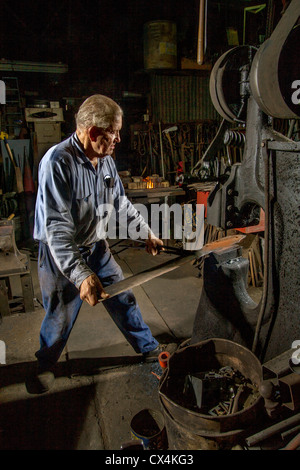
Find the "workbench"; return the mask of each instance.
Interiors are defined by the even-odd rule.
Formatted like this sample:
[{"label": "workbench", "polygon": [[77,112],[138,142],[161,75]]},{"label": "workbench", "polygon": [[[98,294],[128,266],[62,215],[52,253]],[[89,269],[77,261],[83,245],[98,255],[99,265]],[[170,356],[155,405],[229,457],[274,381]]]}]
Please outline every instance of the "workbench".
[{"label": "workbench", "polygon": [[[126,194],[129,200],[134,204],[156,204],[160,203],[165,204],[171,206],[173,203],[172,199],[175,199],[176,197],[185,196],[185,191],[181,188],[177,186],[173,186],[166,188],[160,188],[162,187],[147,189],[127,189]],[[162,222],[164,226],[163,233],[167,233],[169,226],[168,214],[164,214],[162,218]],[[165,239],[165,244],[168,238],[173,239],[174,235],[172,229],[169,234],[167,239]]]},{"label": "workbench", "polygon": [[169,186],[171,187],[164,188],[160,187],[156,188],[142,189],[127,189],[125,190],[127,197],[131,200],[139,199],[138,202],[142,202],[141,199],[147,200],[148,203],[155,202],[162,198],[167,198],[172,197],[183,196],[186,194],[184,190],[177,186]]}]

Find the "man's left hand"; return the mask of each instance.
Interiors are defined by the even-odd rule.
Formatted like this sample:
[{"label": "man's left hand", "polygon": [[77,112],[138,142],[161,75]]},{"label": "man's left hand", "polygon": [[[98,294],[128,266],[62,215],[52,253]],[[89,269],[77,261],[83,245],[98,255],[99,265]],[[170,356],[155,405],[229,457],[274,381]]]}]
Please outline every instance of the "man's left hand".
[{"label": "man's left hand", "polygon": [[149,237],[146,241],[146,249],[147,253],[151,254],[154,256],[158,254],[160,252],[159,247],[163,245],[163,241],[158,238],[149,236]]}]

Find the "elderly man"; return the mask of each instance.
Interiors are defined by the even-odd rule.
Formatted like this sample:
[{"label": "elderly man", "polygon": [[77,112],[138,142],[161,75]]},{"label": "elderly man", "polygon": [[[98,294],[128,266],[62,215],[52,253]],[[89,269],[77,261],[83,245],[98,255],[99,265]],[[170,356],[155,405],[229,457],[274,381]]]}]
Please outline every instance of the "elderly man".
[{"label": "elderly man", "polygon": [[[48,150],[40,162],[39,173],[39,185],[36,204],[34,238],[39,241],[39,258],[38,262],[39,278],[44,307],[46,312],[40,331],[40,349],[37,353],[39,368],[36,378],[41,377],[41,373],[50,369],[57,361],[67,341],[83,301],[92,306],[97,304],[100,298],[105,299],[103,304],[120,330],[136,352],[146,355],[158,355],[162,349],[143,320],[139,307],[132,292],[128,291],[110,299],[105,290],[106,286],[123,279],[122,271],[112,256],[107,241],[103,236],[108,207],[113,208],[116,215],[126,212],[127,223],[133,224],[145,236],[147,251],[153,255],[157,254],[157,245],[162,245],[162,241],[154,235],[144,220],[126,197],[112,157],[116,144],[120,142],[120,133],[122,125],[122,110],[113,100],[102,95],[93,95],[83,102],[76,117],[76,132],[64,141]],[[41,392],[50,387],[41,382]]]}]

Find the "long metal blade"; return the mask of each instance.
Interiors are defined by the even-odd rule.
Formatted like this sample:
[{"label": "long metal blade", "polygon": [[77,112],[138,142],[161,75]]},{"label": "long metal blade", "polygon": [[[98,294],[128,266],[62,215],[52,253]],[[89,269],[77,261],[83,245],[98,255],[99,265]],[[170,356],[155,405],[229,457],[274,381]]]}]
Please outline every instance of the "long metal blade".
[{"label": "long metal blade", "polygon": [[[223,251],[238,244],[246,235],[235,235],[231,236],[225,237],[217,241],[209,243],[203,246],[201,250],[196,253],[191,252],[191,255],[185,255],[171,260],[156,267],[151,268],[147,270],[132,276],[112,285],[105,287],[105,292],[110,295],[111,298],[127,290],[131,289],[173,270],[178,268],[183,265],[196,260],[212,252],[218,252]],[[99,303],[103,301],[103,299],[99,299]]]},{"label": "long metal blade", "polygon": [[[105,287],[105,292],[112,297],[117,295],[127,290],[138,286],[148,281],[161,275],[171,271],[195,259],[195,255],[193,254],[189,256],[180,257],[171,260],[157,267],[151,268],[147,270],[132,276],[109,286]],[[100,303],[103,299],[99,299]]]}]

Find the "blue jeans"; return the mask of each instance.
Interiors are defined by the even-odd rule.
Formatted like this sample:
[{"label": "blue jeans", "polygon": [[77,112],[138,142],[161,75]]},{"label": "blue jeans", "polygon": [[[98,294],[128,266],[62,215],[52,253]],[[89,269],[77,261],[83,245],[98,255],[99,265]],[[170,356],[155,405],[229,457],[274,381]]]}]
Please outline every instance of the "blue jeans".
[{"label": "blue jeans", "polygon": [[[82,304],[78,290],[58,269],[47,245],[40,242],[39,248],[38,273],[43,302],[46,314],[42,323],[40,334],[40,350],[35,354],[42,368],[48,368],[55,364],[59,358],[66,344]],[[133,294],[130,290],[104,301],[103,304],[111,317],[132,347],[138,353],[146,353],[156,348],[158,343],[143,320],[140,309]],[[96,273],[104,287],[124,279],[122,271],[120,267],[113,258],[106,241],[99,241],[91,249],[81,252],[88,266]]]}]

